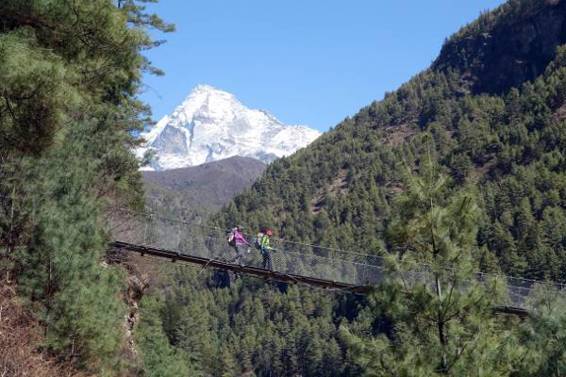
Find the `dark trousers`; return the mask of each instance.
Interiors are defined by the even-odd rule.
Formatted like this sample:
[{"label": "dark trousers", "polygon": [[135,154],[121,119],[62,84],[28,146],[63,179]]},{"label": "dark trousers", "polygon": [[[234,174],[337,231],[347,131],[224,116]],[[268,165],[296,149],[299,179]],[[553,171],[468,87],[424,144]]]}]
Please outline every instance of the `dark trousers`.
[{"label": "dark trousers", "polygon": [[244,245],[237,245],[232,247],[234,249],[236,254],[235,258],[230,262],[242,265],[243,263],[244,254],[246,249],[246,246]]},{"label": "dark trousers", "polygon": [[263,251],[262,249],[262,258],[263,256],[262,266],[264,269],[273,270],[272,259],[270,251],[264,249]]}]

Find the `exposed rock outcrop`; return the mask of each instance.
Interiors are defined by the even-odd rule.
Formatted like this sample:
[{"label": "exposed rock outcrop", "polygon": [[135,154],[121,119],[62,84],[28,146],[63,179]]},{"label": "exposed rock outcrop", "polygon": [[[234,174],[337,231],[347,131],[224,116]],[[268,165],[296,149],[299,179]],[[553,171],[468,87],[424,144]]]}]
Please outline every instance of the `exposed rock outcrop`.
[{"label": "exposed rock outcrop", "polygon": [[[541,74],[556,54],[556,46],[566,43],[566,0],[540,0],[524,1],[516,0],[504,4],[495,11],[483,15],[475,22],[467,26],[446,42],[432,67],[435,70],[447,71],[457,69],[463,74],[474,93],[503,93],[512,87],[517,87],[526,81],[532,80]],[[523,13],[521,17],[514,16],[519,12]]]}]

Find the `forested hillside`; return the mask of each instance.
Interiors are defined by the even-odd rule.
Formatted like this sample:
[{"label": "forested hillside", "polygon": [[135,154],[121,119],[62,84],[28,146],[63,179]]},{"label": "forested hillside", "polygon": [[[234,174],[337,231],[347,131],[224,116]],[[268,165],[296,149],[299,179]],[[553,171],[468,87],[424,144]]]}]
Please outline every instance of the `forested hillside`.
[{"label": "forested hillside", "polygon": [[[280,238],[384,256],[384,265],[393,275],[366,297],[294,286],[187,267],[180,264],[132,261],[127,270],[105,262],[109,234],[106,214],[119,206],[142,210],[144,199],[139,165],[131,152],[140,141],[134,137],[148,121],[148,108],[137,99],[143,72],[161,73],[140,52],[160,44],[149,37],[146,29],[173,30],[156,15],[147,14],[143,5],[154,0],[3,0],[0,4],[0,306],[0,375],[266,376],[461,376],[560,377],[566,374],[566,298],[551,287],[535,287],[529,317],[494,314],[494,303],[506,296],[505,284],[495,277],[477,282],[478,270],[566,282],[566,0],[512,0],[475,21],[447,39],[435,63],[382,100],[371,104],[295,154],[272,163],[252,188],[239,195],[210,221],[224,229],[240,223],[248,230],[270,225]],[[151,268],[150,288],[132,292],[127,285],[135,269]],[[424,262],[423,274],[434,279],[412,282],[395,279]],[[133,309],[127,307],[134,293],[140,305],[133,325],[129,322]],[[169,199],[156,195],[160,205]],[[174,209],[185,205],[181,199]]]},{"label": "forested hillside", "polygon": [[272,164],[251,190],[237,197],[218,218],[219,223],[227,226],[239,220],[254,228],[264,225],[275,227],[282,238],[372,253],[385,253],[390,248],[385,230],[397,212],[393,199],[404,190],[400,172],[418,165],[430,143],[435,157],[457,185],[473,182],[480,190],[481,223],[477,242],[482,249],[481,266],[484,270],[500,270],[511,275],[564,281],[566,277],[566,125],[566,73],[566,1],[527,1],[513,0],[482,16],[447,40],[438,58],[430,68],[417,75],[397,90],[345,120],[306,149]]},{"label": "forested hillside", "polygon": [[216,212],[237,194],[250,187],[253,182],[259,177],[266,167],[261,161],[251,158],[235,156],[227,159],[212,162],[197,166],[163,171],[143,171],[144,190],[146,195],[146,202],[147,210],[163,216],[188,222],[195,221],[199,223],[204,223],[210,214]]},{"label": "forested hillside", "polygon": [[[442,258],[466,277],[477,270],[500,271],[510,275],[564,281],[566,277],[566,49],[566,1],[515,0],[485,14],[447,40],[433,65],[396,90],[347,119],[294,156],[274,161],[250,190],[237,197],[214,220],[225,228],[241,222],[248,230],[270,225],[282,239],[385,255],[399,251],[399,238],[419,240],[423,204],[414,198],[436,185],[429,182],[420,188],[410,187],[407,175],[426,171],[425,162],[431,160],[448,179],[440,192],[430,191],[440,203],[444,201],[449,214],[472,200],[474,204],[469,210],[474,221],[451,219],[459,226],[449,232],[454,239]],[[213,278],[169,291],[160,308],[171,343],[202,358],[195,360],[205,376],[251,372],[259,376],[283,375],[328,376],[428,376],[432,375],[559,376],[566,373],[564,350],[564,316],[559,314],[562,300],[550,295],[540,302],[541,312],[533,313],[532,321],[496,320],[488,303],[501,293],[489,290],[455,298],[452,307],[419,290],[405,297],[398,288],[385,287],[366,298],[294,288],[287,290],[245,280],[225,289]],[[198,324],[205,340],[202,344],[185,339],[195,324],[185,318],[208,318]],[[221,350],[224,365],[219,371],[212,357]],[[412,258],[446,266],[424,254]],[[461,189],[472,194],[460,203]],[[185,313],[176,306],[179,301],[187,304]],[[447,334],[435,335],[448,322]],[[277,310],[276,301],[291,306]]]},{"label": "forested hillside", "polygon": [[103,263],[108,240],[103,214],[114,206],[144,206],[139,165],[130,150],[138,143],[132,135],[147,122],[148,108],[137,99],[143,71],[160,73],[141,55],[141,51],[159,45],[145,33],[147,28],[169,31],[173,29],[157,16],[145,13],[142,1],[77,0],[73,1],[3,0],[0,4],[0,266],[4,313],[0,317],[14,326],[7,330],[3,321],[0,339],[0,374],[8,376],[41,375],[72,375],[81,370],[87,375],[125,374],[138,368],[138,362],[128,348],[125,330],[124,271]]}]

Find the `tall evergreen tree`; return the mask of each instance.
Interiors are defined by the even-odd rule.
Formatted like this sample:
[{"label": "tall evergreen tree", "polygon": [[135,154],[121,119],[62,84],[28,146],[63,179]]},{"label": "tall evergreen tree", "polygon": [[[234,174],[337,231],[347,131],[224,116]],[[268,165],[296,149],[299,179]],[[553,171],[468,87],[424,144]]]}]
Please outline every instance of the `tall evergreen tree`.
[{"label": "tall evergreen tree", "polygon": [[0,158],[0,258],[11,260],[10,267],[22,295],[38,315],[45,327],[45,348],[60,360],[68,360],[94,373],[119,374],[123,365],[119,354],[124,342],[123,324],[125,309],[120,296],[123,290],[123,276],[117,268],[102,263],[108,240],[103,214],[112,205],[140,205],[143,201],[138,163],[130,150],[137,142],[133,134],[147,122],[148,108],[137,99],[143,71],[154,71],[141,51],[156,45],[147,32],[148,27],[168,31],[172,29],[158,17],[144,12],[143,1],[128,1],[126,6],[120,6],[111,0],[31,1],[5,0],[0,3]]},{"label": "tall evergreen tree", "polygon": [[531,310],[528,320],[523,323],[518,334],[525,351],[520,364],[518,364],[516,375],[522,377],[557,377],[566,375],[566,298],[563,291],[545,284],[542,284],[536,287],[530,303]]},{"label": "tall evergreen tree", "polygon": [[391,275],[396,276],[373,293],[367,315],[388,320],[392,325],[376,327],[377,335],[366,339],[347,333],[355,358],[369,376],[430,376],[439,375],[462,376],[502,376],[510,374],[513,357],[511,335],[493,314],[493,307],[501,297],[495,278],[478,282],[476,256],[478,250],[476,243],[478,210],[474,192],[469,188],[452,192],[449,181],[436,164],[427,160],[420,166],[418,175],[407,175],[405,191],[398,197],[400,212],[388,231],[390,245],[397,252],[391,260]]},{"label": "tall evergreen tree", "polygon": [[155,297],[145,297],[142,301],[141,308],[143,316],[135,334],[136,343],[142,355],[143,363],[143,375],[155,377],[194,376],[200,376],[203,374],[191,364],[188,359],[189,355],[179,349],[172,347],[162,328],[162,322],[160,315],[162,305]]}]

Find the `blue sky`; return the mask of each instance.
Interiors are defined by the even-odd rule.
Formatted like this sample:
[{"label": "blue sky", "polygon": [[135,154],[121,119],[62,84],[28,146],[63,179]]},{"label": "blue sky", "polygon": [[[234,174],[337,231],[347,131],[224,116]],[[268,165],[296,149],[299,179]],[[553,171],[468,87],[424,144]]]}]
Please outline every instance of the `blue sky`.
[{"label": "blue sky", "polygon": [[146,54],[153,63],[167,73],[164,77],[145,76],[144,81],[146,85],[141,98],[151,105],[156,120],[171,112],[197,84],[208,84],[233,93],[248,107],[266,109],[286,124],[306,124],[323,132],[374,100],[381,99],[386,91],[391,91],[429,65],[438,54],[444,40],[484,11],[502,4],[503,0],[324,0],[200,0],[163,0],[148,8],[168,21],[176,23],[176,33],[155,36],[167,39],[167,43]]}]

